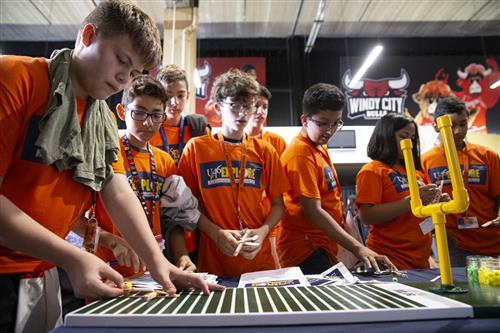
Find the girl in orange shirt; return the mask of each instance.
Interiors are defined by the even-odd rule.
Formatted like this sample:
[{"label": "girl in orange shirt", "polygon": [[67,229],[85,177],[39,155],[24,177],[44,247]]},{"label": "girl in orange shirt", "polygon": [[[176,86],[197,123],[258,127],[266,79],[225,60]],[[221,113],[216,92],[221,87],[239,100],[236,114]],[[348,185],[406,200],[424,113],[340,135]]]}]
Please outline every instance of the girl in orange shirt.
[{"label": "girl in orange shirt", "polygon": [[[381,118],[376,125],[368,145],[368,155],[373,161],[365,165],[358,174],[356,180],[357,195],[356,202],[359,207],[361,220],[366,224],[372,226],[367,241],[367,246],[378,253],[386,255],[399,269],[406,269],[429,268],[429,260],[432,236],[428,226],[432,226],[431,221],[423,221],[411,214],[409,188],[400,143],[402,139],[411,138],[413,145],[413,155],[418,177],[422,178],[421,171],[419,137],[416,124],[413,119],[408,116],[401,114],[390,113]],[[420,196],[425,206],[441,194],[435,184],[425,185],[420,181]]]}]

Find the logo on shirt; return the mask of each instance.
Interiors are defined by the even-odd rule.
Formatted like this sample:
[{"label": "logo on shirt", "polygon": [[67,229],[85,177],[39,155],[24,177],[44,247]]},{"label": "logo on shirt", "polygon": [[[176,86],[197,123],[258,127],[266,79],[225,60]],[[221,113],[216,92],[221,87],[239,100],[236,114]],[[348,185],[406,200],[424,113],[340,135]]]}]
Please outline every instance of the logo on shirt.
[{"label": "logo on shirt", "polygon": [[486,179],[487,167],[486,165],[472,164],[470,166],[469,164],[468,177],[468,183],[472,185],[482,185],[486,184]]},{"label": "logo on shirt", "polygon": [[[200,165],[200,173],[203,188],[212,188],[220,186],[231,186],[229,170],[226,166],[226,161],[215,161],[213,162],[204,163]],[[244,183],[245,187],[249,187],[260,188],[260,182],[262,171],[262,165],[254,162],[247,162],[245,168]],[[240,161],[231,161],[235,183],[238,184],[240,176]]]},{"label": "logo on shirt", "polygon": [[[178,165],[180,159],[179,148],[179,144],[168,144],[167,147],[167,152],[174,160],[176,165]],[[163,149],[163,146],[158,146],[158,148]]]},{"label": "logo on shirt", "polygon": [[[468,184],[475,185],[482,185],[486,184],[487,165],[471,164],[468,171]],[[429,169],[428,173],[432,183],[439,184],[442,179],[444,185],[451,185],[451,181],[449,172],[448,168],[444,166]],[[460,165],[462,176],[464,175],[464,166]]]},{"label": "logo on shirt", "polygon": [[327,167],[324,167],[324,174],[326,181],[327,187],[329,191],[334,190],[337,186],[336,180],[335,179],[334,174],[332,170],[329,166],[325,166]]},{"label": "logo on shirt", "polygon": [[[150,201],[159,200],[159,194],[161,191],[165,178],[157,175],[157,180],[155,183],[152,178],[152,174],[149,172],[138,172],[138,176],[140,183],[140,189],[142,192],[143,196],[146,201]],[[136,185],[133,181],[131,172],[127,169],[127,177],[130,185],[133,191],[137,194],[139,192]]]},{"label": "logo on shirt", "polygon": [[404,175],[399,174],[395,173],[391,173],[390,172],[389,177],[397,193],[400,193],[408,190],[409,188],[408,180],[406,176]]},{"label": "logo on shirt", "polygon": [[449,176],[449,172],[448,168],[443,166],[433,168],[429,169],[428,174],[431,182],[439,185],[443,180],[443,185],[447,185],[451,184],[451,181]]}]

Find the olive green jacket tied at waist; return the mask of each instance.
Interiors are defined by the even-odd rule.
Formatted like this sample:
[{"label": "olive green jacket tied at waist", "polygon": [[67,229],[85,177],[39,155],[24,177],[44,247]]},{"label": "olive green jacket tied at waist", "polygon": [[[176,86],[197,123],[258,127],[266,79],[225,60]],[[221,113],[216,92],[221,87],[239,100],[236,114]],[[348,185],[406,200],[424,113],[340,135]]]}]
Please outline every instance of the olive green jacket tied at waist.
[{"label": "olive green jacket tied at waist", "polygon": [[76,100],[69,74],[72,50],[68,49],[55,50],[48,61],[49,77],[51,87],[47,105],[47,110],[39,123],[39,135],[35,144],[37,157],[41,159],[44,164],[54,165],[59,171],[73,169],[74,173],[74,180],[87,186],[98,192],[111,180],[113,174],[111,163],[117,160],[119,149],[116,123],[111,111],[105,101],[88,98],[87,107],[81,128],[78,118]]}]

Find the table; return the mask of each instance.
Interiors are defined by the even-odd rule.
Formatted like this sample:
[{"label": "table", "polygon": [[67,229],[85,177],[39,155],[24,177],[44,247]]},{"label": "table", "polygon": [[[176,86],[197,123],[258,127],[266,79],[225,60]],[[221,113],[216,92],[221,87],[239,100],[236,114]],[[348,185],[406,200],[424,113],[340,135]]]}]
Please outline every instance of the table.
[{"label": "table", "polygon": [[[491,296],[478,305],[479,311],[475,311],[475,317],[485,317],[483,318],[444,320],[420,320],[397,322],[381,322],[357,324],[296,325],[292,326],[266,326],[244,327],[182,327],[168,328],[168,332],[201,332],[205,333],[218,332],[237,332],[241,333],[266,332],[285,332],[289,333],[298,332],[347,332],[353,330],[372,333],[376,332],[399,331],[420,333],[425,332],[498,332],[500,325],[500,288],[472,288],[468,294],[451,297],[466,303],[482,297],[481,293]],[[95,332],[163,332],[166,328],[76,328],[60,327],[52,332],[58,333]],[[430,280],[438,275],[438,270],[415,270],[408,272],[408,279],[399,279],[399,282],[411,285],[420,288],[427,288],[431,285]],[[466,287],[466,276],[464,267],[452,269],[454,281],[461,286]],[[238,284],[236,280],[224,280],[223,284],[230,288]],[[389,276],[377,277],[377,280],[389,281],[393,278]],[[362,280],[369,280],[374,277],[361,276]]]}]

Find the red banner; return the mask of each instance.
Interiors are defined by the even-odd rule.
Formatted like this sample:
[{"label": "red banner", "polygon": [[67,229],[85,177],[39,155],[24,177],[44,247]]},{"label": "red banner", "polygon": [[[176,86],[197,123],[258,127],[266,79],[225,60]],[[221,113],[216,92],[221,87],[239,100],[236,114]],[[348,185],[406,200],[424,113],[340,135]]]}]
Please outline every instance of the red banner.
[{"label": "red banner", "polygon": [[211,126],[216,127],[221,127],[221,119],[210,106],[210,96],[213,83],[217,76],[232,68],[242,69],[246,65],[251,65],[255,68],[258,82],[265,86],[266,84],[266,65],[264,57],[219,57],[215,58],[197,58],[197,67],[200,78],[200,87],[196,88],[196,113],[205,115]]}]

